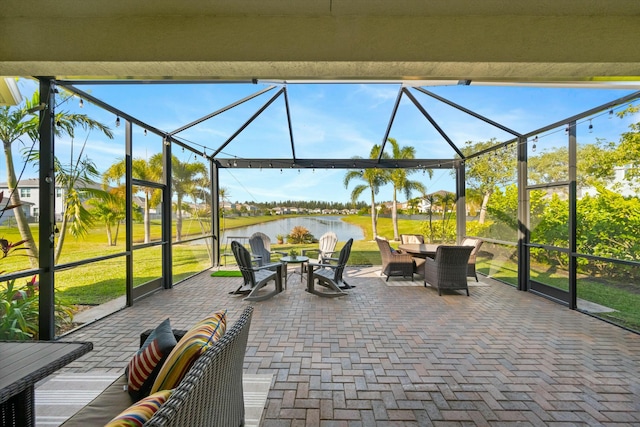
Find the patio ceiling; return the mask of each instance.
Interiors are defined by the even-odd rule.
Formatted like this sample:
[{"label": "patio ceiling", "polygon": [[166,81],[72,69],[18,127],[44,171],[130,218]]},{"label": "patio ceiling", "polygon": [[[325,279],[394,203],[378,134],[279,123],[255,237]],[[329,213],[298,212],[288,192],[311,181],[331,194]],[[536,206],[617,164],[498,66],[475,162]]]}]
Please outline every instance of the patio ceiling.
[{"label": "patio ceiling", "polygon": [[584,82],[636,80],[640,66],[640,55],[630,42],[640,39],[640,3],[635,0],[602,1],[598,0],[531,1],[527,0],[265,0],[172,1],[136,2],[117,0],[107,2],[64,0],[42,4],[17,0],[5,0],[0,18],[0,75],[47,76],[62,78],[233,80],[269,79],[350,80],[453,80],[495,82]]}]

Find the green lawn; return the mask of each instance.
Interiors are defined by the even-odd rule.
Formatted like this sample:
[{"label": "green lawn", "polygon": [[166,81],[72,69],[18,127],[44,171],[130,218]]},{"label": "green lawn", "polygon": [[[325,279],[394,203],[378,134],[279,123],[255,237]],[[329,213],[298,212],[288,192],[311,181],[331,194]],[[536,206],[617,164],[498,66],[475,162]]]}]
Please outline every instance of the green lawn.
[{"label": "green lawn", "polygon": [[[58,294],[74,304],[90,305],[99,304],[125,294],[125,256],[56,272],[56,289]],[[632,291],[627,287],[615,283],[583,276],[579,281],[579,298],[613,308],[616,312],[599,314],[599,316],[636,330],[640,330],[640,293]],[[104,229],[100,227],[93,227],[85,238],[78,240],[67,236],[60,263],[62,264],[124,251],[124,231],[122,227],[117,246],[108,246]],[[201,271],[209,266],[209,254],[206,245],[195,243],[173,245],[173,281],[175,282]],[[381,261],[377,245],[372,239],[371,220],[369,216],[347,216],[344,220],[362,228],[367,239],[353,242],[349,265],[380,265]],[[161,277],[160,247],[152,247],[134,251],[134,286]],[[480,258],[477,267],[479,272],[513,285],[517,283],[517,265],[510,259],[499,261]],[[532,272],[532,277],[544,283],[563,289],[567,287],[566,273],[561,272],[547,272],[541,267]],[[14,272],[30,268],[28,260],[19,249],[2,260],[2,272]],[[225,225],[227,229],[280,219],[274,216],[225,218]],[[423,221],[399,220],[399,233],[423,234]],[[183,226],[183,236],[186,240],[202,234],[201,226],[197,221],[185,220]],[[392,239],[394,234],[390,218],[378,218],[378,234]],[[272,249],[279,251],[285,251],[317,248],[317,244],[298,245],[290,244],[273,244]],[[0,227],[0,237],[13,242],[21,240],[15,228]],[[133,232],[136,243],[143,242],[144,232],[143,224],[135,224]],[[152,224],[152,239],[160,240],[160,222]],[[33,228],[34,238],[38,239],[38,230]],[[341,249],[344,242],[338,242],[337,250]],[[397,247],[399,243],[391,241],[392,246]],[[227,263],[233,263],[233,258],[227,258]]]}]

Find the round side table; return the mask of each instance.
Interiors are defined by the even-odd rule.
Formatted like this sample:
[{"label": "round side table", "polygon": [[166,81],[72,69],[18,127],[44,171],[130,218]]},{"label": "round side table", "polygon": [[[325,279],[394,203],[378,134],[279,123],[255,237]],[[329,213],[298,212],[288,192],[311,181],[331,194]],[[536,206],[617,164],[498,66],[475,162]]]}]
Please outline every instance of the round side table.
[{"label": "round side table", "polygon": [[304,264],[309,262],[309,257],[299,255],[295,257],[287,256],[280,258],[280,260],[284,265],[285,271],[288,273],[288,267],[287,269],[288,264],[300,264],[300,271],[294,270],[290,274],[285,274],[285,281],[284,285],[285,289],[287,288],[288,276],[298,273],[300,274],[300,278],[301,284],[303,280],[303,276]]}]

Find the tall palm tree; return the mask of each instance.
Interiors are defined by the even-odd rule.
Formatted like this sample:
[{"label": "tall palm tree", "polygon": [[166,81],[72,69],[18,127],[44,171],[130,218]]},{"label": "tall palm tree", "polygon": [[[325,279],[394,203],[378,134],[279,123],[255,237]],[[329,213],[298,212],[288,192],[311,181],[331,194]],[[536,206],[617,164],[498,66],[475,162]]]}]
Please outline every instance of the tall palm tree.
[{"label": "tall palm tree", "polygon": [[[389,181],[393,184],[392,219],[394,234],[394,240],[399,240],[399,234],[397,212],[397,191],[403,191],[406,199],[410,199],[412,190],[424,192],[425,188],[421,182],[409,180],[409,176],[417,171],[414,169],[391,169],[389,172]],[[392,159],[415,159],[415,147],[407,146],[400,147],[395,138],[387,138],[392,147]],[[433,171],[429,168],[429,176],[432,177]]]},{"label": "tall palm tree", "polygon": [[225,201],[229,199],[230,195],[228,188],[224,187],[220,187],[218,191],[219,198],[222,203],[220,207],[220,211],[219,215],[221,216],[222,220],[222,226],[223,232],[225,228],[224,217],[224,205]]},{"label": "tall palm tree", "polygon": [[[378,194],[380,187],[388,182],[388,176],[383,170],[377,169],[367,169],[363,170],[352,170],[348,171],[344,178],[345,189],[353,179],[358,179],[365,182],[357,186],[352,190],[351,197],[352,204],[355,204],[357,200],[364,191],[370,189],[371,205],[371,213],[373,238],[377,237],[377,219],[375,201],[375,195]],[[376,145],[371,149],[370,158],[374,159],[378,158],[381,149],[380,145]],[[384,158],[388,158],[387,154]]]},{"label": "tall palm tree", "polygon": [[185,195],[193,194],[195,189],[198,185],[199,180],[207,175],[207,168],[202,162],[182,162],[176,157],[172,155],[172,189],[176,196],[176,241],[181,241],[182,237],[182,213],[185,209],[183,205]]},{"label": "tall palm tree", "polygon": [[[29,111],[40,104],[40,97],[37,91],[30,99],[26,100],[24,104],[18,107],[0,107],[0,140],[2,141],[7,171],[7,185],[10,192],[9,203],[14,207],[14,214],[21,237],[25,242],[25,248],[32,267],[37,268],[39,251],[30,229],[26,216],[21,206],[20,194],[17,190],[19,186],[19,178],[16,173],[12,148],[14,142],[20,141],[30,145],[32,151],[39,137],[39,130],[40,122],[38,112]],[[72,139],[75,133],[75,129],[79,127],[85,130],[98,130],[109,138],[113,138],[113,134],[108,127],[84,114],[71,113],[67,111],[56,111],[55,116],[55,123],[54,132],[56,136],[69,135]],[[24,137],[28,141],[23,141]]]},{"label": "tall palm tree", "polygon": [[[157,153],[151,157],[148,161],[142,158],[136,158],[132,160],[132,173],[133,177],[141,180],[153,182],[159,180],[162,176],[162,153]],[[144,243],[149,243],[151,239],[150,224],[150,210],[152,205],[157,205],[161,200],[161,194],[160,190],[149,187],[135,188],[135,191],[142,191],[144,195],[143,217],[144,227]],[[125,185],[122,181],[125,176],[125,160],[121,159],[109,167],[102,176],[104,186],[112,184],[117,187],[121,187]]]}]

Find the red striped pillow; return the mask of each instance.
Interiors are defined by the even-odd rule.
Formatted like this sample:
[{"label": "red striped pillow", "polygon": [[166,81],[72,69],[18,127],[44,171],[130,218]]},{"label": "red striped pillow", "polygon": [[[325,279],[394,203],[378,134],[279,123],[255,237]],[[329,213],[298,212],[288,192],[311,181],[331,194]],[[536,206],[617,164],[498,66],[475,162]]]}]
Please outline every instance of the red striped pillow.
[{"label": "red striped pillow", "polygon": [[128,382],[128,391],[134,400],[138,400],[148,395],[152,385],[160,370],[162,363],[173,349],[177,343],[171,328],[169,319],[167,318],[150,334],[143,345],[130,361],[127,367],[126,371]]}]

